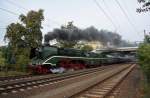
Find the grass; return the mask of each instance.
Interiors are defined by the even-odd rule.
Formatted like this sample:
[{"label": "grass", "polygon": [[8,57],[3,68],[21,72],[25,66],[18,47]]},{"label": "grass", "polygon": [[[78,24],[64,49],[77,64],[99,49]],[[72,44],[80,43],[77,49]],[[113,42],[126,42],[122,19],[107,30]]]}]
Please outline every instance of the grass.
[{"label": "grass", "polygon": [[150,84],[145,84],[144,83],[143,88],[142,90],[143,94],[142,98],[150,98]]},{"label": "grass", "polygon": [[0,77],[13,76],[26,75],[29,73],[23,72],[14,71],[10,71],[6,72],[2,71],[0,73]]},{"label": "grass", "polygon": [[144,76],[141,82],[141,87],[140,91],[141,95],[141,98],[150,98],[150,82],[149,84]]}]

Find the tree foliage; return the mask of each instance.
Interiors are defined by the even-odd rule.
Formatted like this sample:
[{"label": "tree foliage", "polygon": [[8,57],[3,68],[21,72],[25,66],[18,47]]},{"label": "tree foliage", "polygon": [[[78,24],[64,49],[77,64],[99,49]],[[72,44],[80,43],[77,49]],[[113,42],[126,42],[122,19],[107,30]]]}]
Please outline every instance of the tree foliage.
[{"label": "tree foliage", "polygon": [[150,10],[150,0],[136,0],[143,6],[141,7],[136,9],[136,12],[140,13],[143,12],[149,12]]},{"label": "tree foliage", "polygon": [[51,40],[56,39],[56,40],[61,48],[62,47],[72,48],[76,45],[79,40],[76,40],[79,38],[77,38],[80,31],[80,29],[78,29],[75,25],[74,27],[73,22],[67,22],[69,23],[65,26],[61,26],[61,28],[57,28],[52,31],[53,32],[47,32],[49,33],[45,35],[45,42],[47,43]]},{"label": "tree foliage", "polygon": [[[56,40],[59,42],[62,47],[73,48],[77,44],[78,41],[77,40],[73,40],[71,39],[71,36],[68,36],[68,40],[65,39],[64,40],[59,40],[59,39]],[[61,28],[62,31],[66,32],[66,33],[72,33],[73,34],[74,33],[75,34],[78,28],[73,25],[73,22],[68,22],[67,26],[63,26]],[[71,34],[70,34],[71,35]]]},{"label": "tree foliage", "polygon": [[143,44],[139,47],[138,52],[139,63],[144,72],[147,77],[148,82],[150,83],[150,44]]},{"label": "tree foliage", "polygon": [[63,40],[57,40],[60,47],[69,48],[74,48],[74,47],[77,43],[77,41],[70,41],[70,42]]},{"label": "tree foliage", "polygon": [[35,48],[41,45],[42,43],[42,30],[41,32],[42,24],[41,26],[43,19],[44,21],[43,10],[38,10],[40,11],[30,11],[26,14],[28,15],[20,15],[19,20],[20,18],[21,23],[12,23],[9,25],[8,25],[5,36],[5,40],[9,41],[8,42],[8,52],[6,48],[6,50],[8,53],[6,54],[7,60],[10,64],[15,63],[17,68],[22,67],[22,65],[27,64],[28,64],[30,55],[30,52],[31,48]]},{"label": "tree foliage", "polygon": [[5,66],[5,57],[4,59],[3,54],[1,50],[0,52],[0,67],[3,66]]},{"label": "tree foliage", "polygon": [[93,49],[93,47],[89,45],[83,45],[85,46],[81,47],[81,50],[90,51],[94,50]]},{"label": "tree foliage", "polygon": [[145,43],[149,43],[150,45],[150,35],[145,35],[144,43],[145,41]]},{"label": "tree foliage", "polygon": [[44,21],[43,10],[39,10],[38,12],[34,11],[27,12],[29,13],[26,15],[26,16],[22,14],[21,16],[20,14],[20,17],[21,23],[22,21],[25,26],[26,30],[26,34],[24,36],[28,43],[30,47],[36,48],[37,47],[41,45],[42,43],[42,30],[41,32],[42,24],[43,19]]},{"label": "tree foliage", "polygon": [[150,35],[146,35],[148,36],[145,36],[144,43],[140,45],[139,49],[138,50],[138,55],[139,63],[145,74],[147,78],[149,84],[150,82],[150,39],[149,41]]},{"label": "tree foliage", "polygon": [[12,53],[15,55],[16,54],[18,50],[20,45],[22,44],[20,43],[24,40],[22,40],[22,36],[24,35],[26,31],[25,32],[25,27],[22,25],[18,23],[10,23],[12,24],[8,25],[7,30],[5,36],[5,40],[6,38],[9,42],[9,46],[10,45],[12,49]]},{"label": "tree foliage", "polygon": [[6,65],[4,66],[9,66],[7,65],[11,64],[12,59],[11,61],[12,54],[11,51],[12,49],[8,46],[9,47],[5,46],[2,46],[0,49],[0,50],[2,53],[2,58],[6,59],[5,60],[4,64]]}]

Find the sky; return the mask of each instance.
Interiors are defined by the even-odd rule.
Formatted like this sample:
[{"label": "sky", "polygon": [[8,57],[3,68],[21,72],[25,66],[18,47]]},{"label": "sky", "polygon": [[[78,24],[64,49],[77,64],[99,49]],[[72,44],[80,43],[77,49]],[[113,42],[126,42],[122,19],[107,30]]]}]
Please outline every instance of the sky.
[{"label": "sky", "polygon": [[[8,43],[4,41],[4,36],[6,32],[6,28],[10,23],[14,23],[19,22],[18,18],[20,14],[22,14],[26,15],[28,11],[33,10],[38,11],[39,9],[43,9],[44,11],[44,16],[45,18],[42,25],[43,27],[42,31],[43,35],[50,31],[51,31],[55,28],[59,28],[61,25],[65,25],[69,21],[73,21],[74,25],[82,29],[92,26],[96,27],[98,30],[105,29],[107,30],[116,32],[122,36],[122,39],[126,40],[131,42],[142,41],[144,37],[144,35],[143,31],[145,30],[150,33],[150,12],[140,14],[136,12],[136,8],[138,8],[142,6],[143,5],[138,4],[137,0],[96,0],[99,4],[99,7],[94,0],[0,0],[0,47],[1,45],[5,45]],[[118,1],[121,6],[124,10],[121,9],[116,1]],[[102,9],[98,8],[102,6]],[[8,11],[6,11],[2,10],[4,9]],[[106,14],[103,13],[104,10]],[[113,25],[112,23],[111,21],[113,21]],[[122,12],[125,11],[125,13]],[[11,12],[6,12],[9,11]]]}]

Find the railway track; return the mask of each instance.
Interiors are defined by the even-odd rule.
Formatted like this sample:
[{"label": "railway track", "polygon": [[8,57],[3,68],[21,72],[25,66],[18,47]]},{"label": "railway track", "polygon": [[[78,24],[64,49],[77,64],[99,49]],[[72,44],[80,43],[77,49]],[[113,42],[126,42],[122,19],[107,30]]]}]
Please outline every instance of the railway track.
[{"label": "railway track", "polygon": [[110,77],[108,77],[108,78],[93,86],[88,88],[85,90],[81,92],[76,94],[69,98],[113,98],[115,97],[111,95],[112,92],[121,82],[129,73],[133,69],[135,65],[132,65],[132,66],[126,69],[121,71],[116,74],[115,74]]},{"label": "railway track", "polygon": [[[82,71],[80,70],[76,71],[74,71],[65,73],[57,74],[52,74],[38,75],[31,75],[33,74],[27,75],[15,76],[1,77],[0,78],[0,83],[3,84],[7,83],[11,83],[15,81],[19,82],[20,81],[28,80],[32,78],[36,79],[49,78],[53,78],[65,75],[78,73]],[[93,68],[89,69],[83,69],[87,71],[93,70],[96,68]],[[105,67],[104,65],[103,67]]]},{"label": "railway track", "polygon": [[[123,65],[117,64],[119,65],[104,66],[99,68],[95,68],[86,70],[76,71],[69,73],[60,74],[52,76],[48,75],[44,76],[38,76],[26,79],[20,80],[11,81],[1,84],[0,85],[0,98],[71,98],[81,97],[86,98],[96,98],[94,97],[89,97],[81,96],[81,93],[90,89],[94,87],[93,85],[98,85],[98,83],[102,83],[104,80],[111,79],[112,76],[116,76],[118,73],[122,73],[122,71],[127,69],[130,68],[131,64],[121,64]],[[86,95],[88,95],[87,92]]]},{"label": "railway track", "polygon": [[[33,76],[22,78],[12,80],[14,81],[9,81],[1,83],[0,86],[0,95],[7,95],[9,93],[14,93],[18,91],[23,91],[25,89],[31,89],[31,87],[36,88],[38,86],[47,85],[45,84],[52,83],[66,79],[75,77],[91,73],[94,73],[98,71],[105,70],[107,66],[105,66],[98,68],[94,68],[82,71],[67,73],[55,75],[50,75],[34,76],[33,78]],[[108,67],[111,68],[118,66],[119,65],[113,65],[111,66]]]},{"label": "railway track", "polygon": [[13,81],[20,80],[32,77],[34,75],[23,75],[19,76],[12,76],[4,77],[0,77],[0,83],[5,82]]}]

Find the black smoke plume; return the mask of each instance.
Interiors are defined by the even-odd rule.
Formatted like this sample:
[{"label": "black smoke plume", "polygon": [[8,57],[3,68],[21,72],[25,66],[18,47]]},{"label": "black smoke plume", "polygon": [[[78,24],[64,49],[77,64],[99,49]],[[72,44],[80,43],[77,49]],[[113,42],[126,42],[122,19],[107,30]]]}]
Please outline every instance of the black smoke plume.
[{"label": "black smoke plume", "polygon": [[45,35],[44,39],[45,37],[45,42],[47,43],[52,40],[54,39],[59,40],[67,41],[68,42],[79,41],[83,40],[81,41],[99,41],[104,45],[106,46],[109,42],[110,45],[118,46],[122,45],[122,42],[126,43],[122,40],[122,39],[120,35],[114,32],[112,32],[105,30],[100,30],[100,31],[96,29],[96,28],[92,26],[92,27],[87,28],[82,30],[78,28],[75,28],[71,30],[67,30],[60,28],[62,29],[55,29],[51,32],[49,32]]}]

